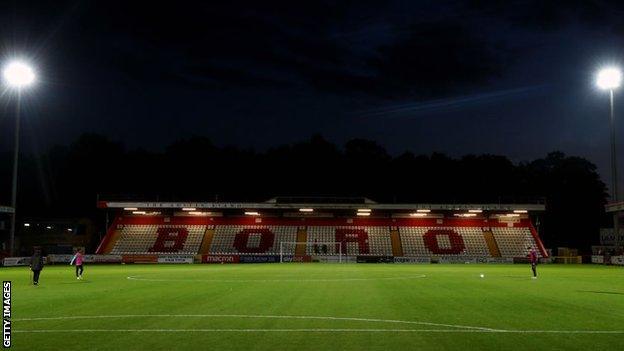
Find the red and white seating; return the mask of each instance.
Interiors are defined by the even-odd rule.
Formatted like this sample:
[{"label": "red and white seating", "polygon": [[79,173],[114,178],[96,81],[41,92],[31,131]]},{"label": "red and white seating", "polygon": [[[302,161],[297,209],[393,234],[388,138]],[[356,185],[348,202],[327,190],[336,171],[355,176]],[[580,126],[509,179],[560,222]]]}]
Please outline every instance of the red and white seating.
[{"label": "red and white seating", "polygon": [[[133,216],[120,216],[115,220],[97,253],[126,254],[186,254],[235,255],[294,255],[298,247],[294,244],[298,239],[307,241],[305,255],[335,255],[339,253],[352,256],[393,256],[393,252],[403,252],[403,257],[433,257],[453,259],[474,259],[496,257],[509,258],[526,257],[529,245],[536,248],[542,258],[546,253],[529,220],[525,219],[508,223],[493,219],[468,220],[451,218],[421,219],[386,218],[362,219],[335,218],[331,219],[303,218],[285,218],[221,217],[215,218],[184,216],[151,216],[147,217]],[[397,230],[400,242],[391,240]],[[315,250],[315,242],[327,246],[325,251],[321,245]],[[202,242],[206,238],[210,243],[206,242],[202,250]],[[291,243],[281,247],[280,243]]]},{"label": "red and white seating", "polygon": [[113,254],[196,254],[200,247],[206,227],[205,225],[160,225],[154,224],[142,225],[126,224],[121,228],[119,237],[110,253]]},{"label": "red and white seating", "polygon": [[480,257],[486,257],[490,256],[489,250],[480,227],[399,227],[399,231],[403,248],[404,256],[418,256],[422,257],[439,256],[450,256],[471,258]]},{"label": "red and white seating", "polygon": [[[532,247],[537,248],[538,246],[529,228],[527,227],[496,227],[491,229],[500,251],[503,257],[525,257],[528,251],[527,247]],[[540,250],[537,250],[539,256],[542,257]]]},{"label": "red and white seating", "polygon": [[333,255],[340,253],[347,255],[361,255],[392,256],[392,246],[389,227],[375,226],[368,227],[362,226],[311,226],[307,228],[307,254],[311,255],[316,254],[314,251],[314,243],[317,242],[331,243],[335,242],[338,244],[332,245],[328,245],[326,254]]},{"label": "red and white seating", "polygon": [[[235,254],[240,255],[263,254],[280,254],[280,242],[295,242],[297,235],[297,226],[291,226],[248,225],[217,225],[214,234],[210,249],[210,254]],[[294,246],[288,245],[283,248],[285,254],[290,255],[294,254]]]}]

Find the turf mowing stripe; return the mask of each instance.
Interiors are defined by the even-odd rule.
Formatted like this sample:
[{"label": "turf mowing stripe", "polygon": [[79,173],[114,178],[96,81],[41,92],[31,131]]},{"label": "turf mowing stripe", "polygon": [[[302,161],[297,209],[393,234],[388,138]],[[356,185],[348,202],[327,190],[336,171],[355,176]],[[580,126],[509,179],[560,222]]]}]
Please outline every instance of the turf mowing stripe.
[{"label": "turf mowing stripe", "polygon": [[164,282],[223,282],[234,283],[243,282],[241,283],[258,282],[262,283],[267,282],[340,282],[365,281],[388,280],[402,280],[424,278],[427,276],[423,274],[419,274],[421,275],[378,278],[355,278],[333,279],[239,279],[235,280],[215,279],[157,279],[143,278],[140,276],[128,276],[127,279],[137,281]]},{"label": "turf mowing stripe", "polygon": [[275,332],[316,333],[344,332],[369,333],[496,333],[503,334],[508,333],[531,334],[540,333],[547,334],[624,334],[624,331],[618,330],[607,331],[591,330],[586,331],[580,330],[572,330],[568,331],[562,330],[485,330],[463,329],[347,329],[331,329],[321,328],[319,329],[70,329],[72,330],[64,329],[55,330],[51,329],[43,330],[12,330],[16,333],[78,333],[107,332],[162,332],[166,333],[191,332],[230,332],[253,333]]}]

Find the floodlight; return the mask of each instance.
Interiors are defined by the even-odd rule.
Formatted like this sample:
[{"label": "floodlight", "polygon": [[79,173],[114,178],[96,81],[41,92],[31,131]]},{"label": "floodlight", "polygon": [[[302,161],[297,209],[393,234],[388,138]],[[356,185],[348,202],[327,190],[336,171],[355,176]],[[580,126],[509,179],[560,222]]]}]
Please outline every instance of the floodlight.
[{"label": "floodlight", "polygon": [[621,83],[622,77],[621,71],[617,68],[610,67],[612,68],[606,68],[599,71],[597,76],[596,83],[599,88],[606,90],[611,90],[619,87]]},{"label": "floodlight", "polygon": [[14,61],[7,64],[3,70],[3,78],[8,85],[12,87],[19,88],[27,86],[32,84],[35,80],[35,74],[32,68],[27,64],[23,62],[18,61]]}]

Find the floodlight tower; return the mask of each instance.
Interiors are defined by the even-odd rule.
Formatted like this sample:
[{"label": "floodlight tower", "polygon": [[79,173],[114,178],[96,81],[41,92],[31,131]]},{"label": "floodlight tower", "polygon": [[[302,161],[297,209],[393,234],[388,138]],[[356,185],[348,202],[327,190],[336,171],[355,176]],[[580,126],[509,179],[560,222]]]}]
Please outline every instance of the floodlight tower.
[{"label": "floodlight tower", "polygon": [[[617,89],[621,84],[622,78],[622,74],[619,68],[613,67],[608,67],[599,71],[597,76],[596,83],[599,88],[604,90],[608,90],[610,95],[610,123],[611,145],[611,162],[612,184],[612,201],[617,203],[619,199],[618,192],[617,165],[615,133],[614,104],[614,89]],[[619,217],[617,211],[615,211],[613,219],[614,225],[615,243],[616,247],[619,247]]]},{"label": "floodlight tower", "polygon": [[17,95],[16,109],[15,116],[16,122],[15,126],[13,171],[12,180],[12,185],[11,206],[13,209],[11,216],[10,239],[10,255],[14,256],[14,248],[16,220],[17,179],[18,168],[19,150],[20,108],[20,103],[21,93],[23,89],[27,88],[35,82],[36,76],[34,71],[31,66],[24,62],[18,61],[11,61],[6,64],[2,70],[2,74],[5,85],[10,89],[15,91]]}]

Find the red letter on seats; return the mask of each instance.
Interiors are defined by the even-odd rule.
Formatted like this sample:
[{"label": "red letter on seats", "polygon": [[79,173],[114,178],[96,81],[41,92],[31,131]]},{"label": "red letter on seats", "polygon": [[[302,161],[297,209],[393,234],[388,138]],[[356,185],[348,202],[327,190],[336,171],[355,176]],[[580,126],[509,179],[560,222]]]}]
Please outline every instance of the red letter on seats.
[{"label": "red letter on seats", "polygon": [[152,248],[149,249],[149,252],[177,252],[183,249],[185,243],[188,235],[187,229],[182,227],[177,228],[161,227],[157,229],[157,238]]},{"label": "red letter on seats", "polygon": [[[263,253],[273,246],[274,241],[275,237],[274,233],[267,228],[260,229],[244,229],[238,233],[236,235],[233,246],[241,253]],[[258,247],[248,247],[249,237],[253,234],[260,234],[260,241]]]},{"label": "red letter on seats", "polygon": [[335,239],[338,243],[336,245],[336,252],[339,252],[341,245],[342,247],[342,253],[345,254],[347,249],[347,242],[358,242],[358,254],[368,254],[370,253],[368,241],[368,236],[367,232],[363,229],[358,229],[336,228]]},{"label": "red letter on seats", "polygon": [[[458,254],[462,253],[465,249],[465,244],[463,239],[461,235],[456,232],[452,230],[446,229],[435,229],[433,230],[429,230],[423,237],[425,245],[432,253],[437,254]],[[441,248],[438,241],[438,236],[447,236],[450,243],[450,247],[446,248]]]}]

